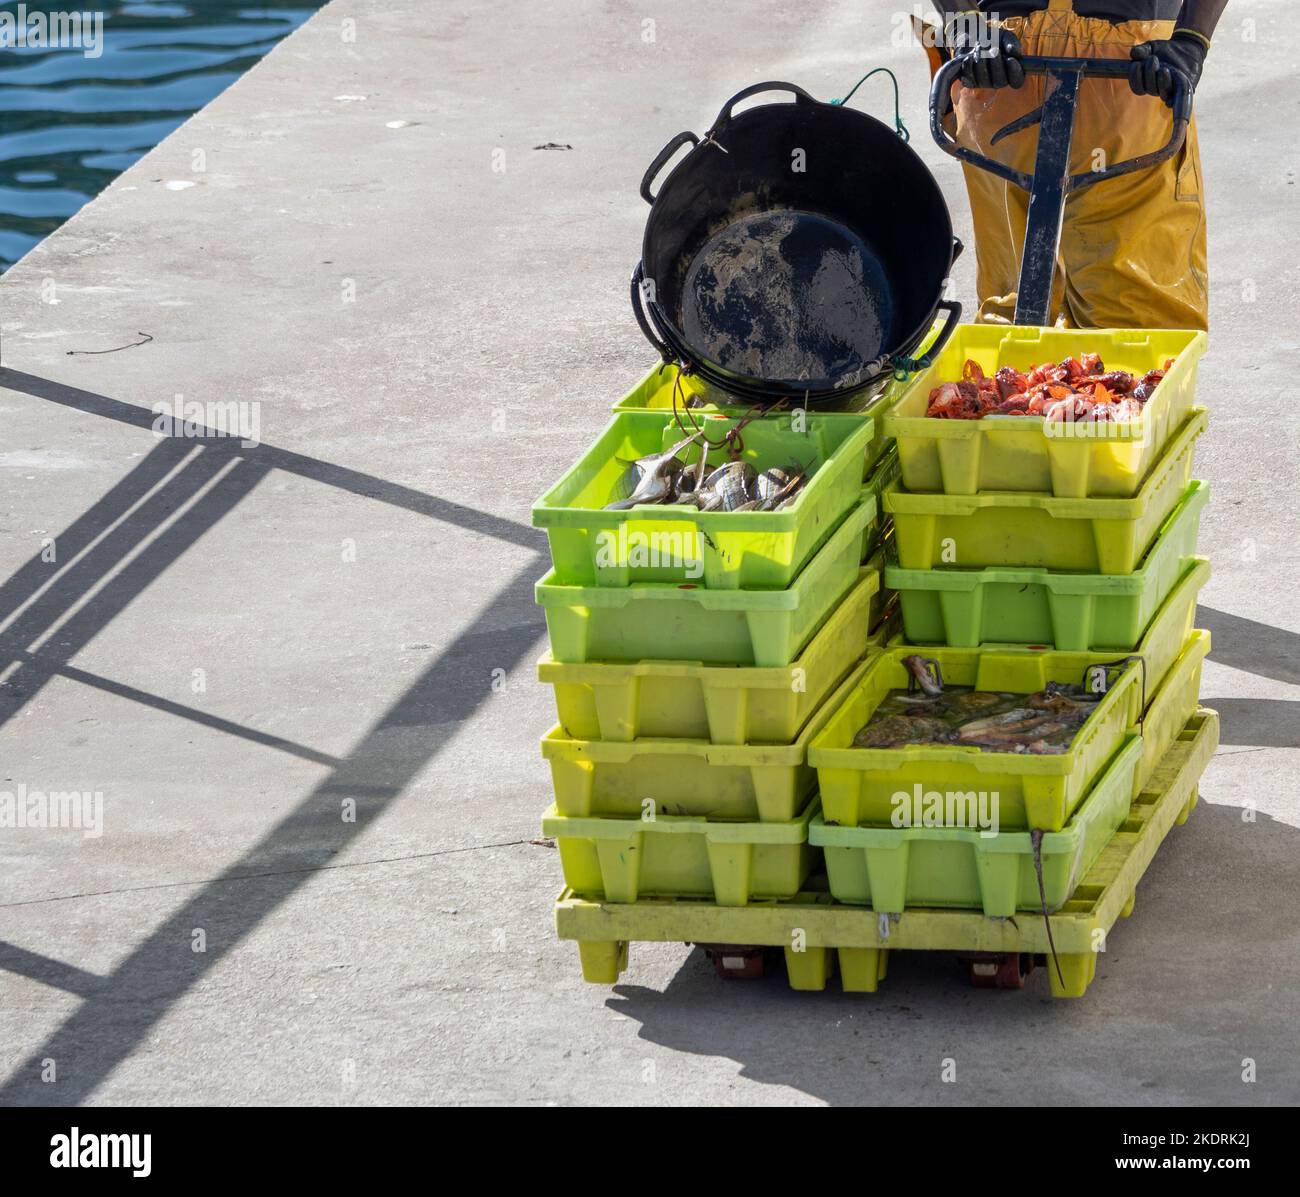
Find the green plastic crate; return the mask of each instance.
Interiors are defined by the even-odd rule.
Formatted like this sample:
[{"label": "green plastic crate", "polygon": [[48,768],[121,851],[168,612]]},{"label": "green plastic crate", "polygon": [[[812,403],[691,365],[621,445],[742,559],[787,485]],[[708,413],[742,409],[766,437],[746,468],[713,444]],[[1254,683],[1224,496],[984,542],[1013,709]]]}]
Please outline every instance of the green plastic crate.
[{"label": "green plastic crate", "polygon": [[876,501],[868,495],[856,506],[788,588],[781,590],[707,590],[691,584],[640,583],[624,588],[566,586],[556,583],[553,570],[535,586],[536,601],[544,607],[553,659],[567,663],[599,661],[679,660],[768,667],[789,665],[852,588],[868,548],[877,513]]},{"label": "green plastic crate", "polygon": [[669,661],[558,663],[547,653],[538,664],[539,680],[553,684],[560,726],[572,738],[627,742],[641,737],[706,739],[715,744],[791,743],[803,725],[867,650],[872,606],[879,587],[879,570],[864,566],[856,584],[794,662],[785,667],[710,666],[699,662]]},{"label": "green plastic crate", "polygon": [[576,895],[618,903],[633,903],[644,897],[704,896],[723,906],[743,906],[753,899],[793,898],[808,878],[821,854],[808,843],[808,826],[819,806],[814,798],[800,815],[788,822],[711,822],[701,818],[659,816],[652,820],[637,818],[576,818],[559,815],[553,806],[542,819],[543,834],[556,840],[565,882]]},{"label": "green plastic crate", "polygon": [[[883,417],[884,434],[898,440],[904,484],[911,491],[967,495],[985,491],[1023,491],[1053,494],[1059,497],[1131,497],[1136,493],[1170,437],[1185,422],[1193,404],[1198,362],[1208,342],[1204,332],[1177,330],[1068,330],[971,324],[959,326],[933,365],[914,379]],[[1135,422],[1116,425],[1047,425],[1041,417],[993,416],[973,421],[926,418],[930,392],[943,382],[960,380],[966,359],[974,359],[989,377],[1006,364],[1027,373],[1031,366],[1091,351],[1100,353],[1107,369],[1123,369],[1140,376],[1174,358],[1175,362]]]},{"label": "green plastic crate", "polygon": [[1077,573],[1129,574],[1138,566],[1161,526],[1188,489],[1196,440],[1206,430],[1207,410],[1196,408],[1167,448],[1134,498],[1059,498],[1044,494],[995,492],[972,495],[921,494],[903,490],[898,481],[885,488],[884,509],[892,515],[900,566],[926,571],[941,566],[980,568],[991,566],[1035,567]]},{"label": "green plastic crate", "polygon": [[[857,395],[850,411],[829,411],[821,407],[805,411],[798,417],[812,416],[851,421],[873,420],[871,434],[864,448],[864,479],[872,466],[893,442],[885,436],[879,417],[898,397],[905,384],[891,381],[878,391]],[[612,406],[612,412],[672,412],[674,383],[678,369],[675,364],[665,364],[654,368],[630,391]],[[695,374],[682,377],[681,395],[700,397],[704,402],[701,406],[689,409],[688,417],[679,393],[678,409],[689,429],[691,416],[697,420],[706,415],[719,415],[731,418],[744,418],[754,412],[752,407],[738,404]],[[779,421],[788,427],[791,420],[791,410],[783,409],[761,418]]]},{"label": "green plastic crate", "polygon": [[[1194,626],[1199,593],[1212,574],[1209,558],[1191,558],[1183,575],[1167,597],[1130,653],[1119,650],[1096,650],[1088,651],[1058,650],[1059,661],[1066,667],[1072,667],[1081,674],[1090,665],[1122,655],[1131,655],[1144,661],[1141,683],[1143,694],[1148,698],[1157,692],[1169,670],[1182,652]],[[1048,651],[1051,646],[1033,645],[1004,645],[986,643],[981,647],[988,649],[1005,648]],[[911,641],[897,634],[889,640],[890,647],[899,647]],[[1065,651],[1073,651],[1073,664],[1065,659]],[[918,647],[914,650],[926,655],[929,649]]]},{"label": "green plastic crate", "polygon": [[[684,438],[679,421],[658,411],[617,413],[592,446],[532,508],[532,523],[547,530],[556,583],[623,588],[635,583],[690,581],[709,590],[786,587],[858,500],[863,486],[866,450],[876,436],[872,417],[849,420],[797,413],[798,431],[790,414],[753,420],[742,427],[743,459],[759,470],[797,463],[813,472],[789,508],[772,512],[702,512],[689,506],[652,504],[619,511],[605,511],[628,461],[669,448]],[[716,414],[698,417],[708,439],[717,444],[739,420]],[[708,452],[711,466],[728,461],[727,446]],[[698,460],[699,446],[691,446],[680,455],[687,464]]]},{"label": "green plastic crate", "polygon": [[868,667],[860,664],[814,715],[794,742],[788,745],[715,745],[697,740],[643,739],[624,743],[568,738],[556,726],[541,740],[542,752],[550,765],[557,814],[573,817],[611,817],[682,816],[724,821],[790,822],[799,815],[816,788],[816,774],[807,761],[808,746]]},{"label": "green plastic crate", "polygon": [[906,637],[913,643],[935,643],[967,648],[989,642],[1053,645],[1061,650],[1132,649],[1195,555],[1201,515],[1210,494],[1204,482],[1193,482],[1136,570],[1128,575],[1055,573],[1047,570],[1014,568],[909,570],[890,565],[885,573],[885,585],[899,592]]},{"label": "green plastic crate", "polygon": [[[823,849],[830,892],[837,902],[870,906],[877,913],[901,913],[908,907],[981,909],[987,917],[1011,917],[1019,910],[1041,910],[1031,833],[1024,831],[985,835],[976,827],[940,826],[903,826],[873,827],[829,826],[817,815],[810,826],[809,842]],[[1042,835],[1041,860],[1046,907],[1053,912],[1064,904],[1127,816],[1134,793],[1133,777],[1142,753],[1142,736],[1130,732],[1063,830]]]},{"label": "green plastic crate", "polygon": [[986,751],[957,745],[912,745],[888,749],[852,748],[852,740],[890,690],[906,688],[909,675],[902,660],[914,651],[938,661],[946,684],[1029,694],[1041,690],[1048,681],[1081,683],[1086,679],[1076,655],[1023,649],[967,649],[892,647],[868,662],[864,674],[810,745],[809,760],[817,771],[825,822],[844,825],[890,825],[894,794],[921,785],[924,791],[998,793],[1001,826],[1010,830],[1033,829],[1060,831],[1128,730],[1139,722],[1142,700],[1140,662],[1130,663],[1111,684],[1065,754],[1036,755]]}]

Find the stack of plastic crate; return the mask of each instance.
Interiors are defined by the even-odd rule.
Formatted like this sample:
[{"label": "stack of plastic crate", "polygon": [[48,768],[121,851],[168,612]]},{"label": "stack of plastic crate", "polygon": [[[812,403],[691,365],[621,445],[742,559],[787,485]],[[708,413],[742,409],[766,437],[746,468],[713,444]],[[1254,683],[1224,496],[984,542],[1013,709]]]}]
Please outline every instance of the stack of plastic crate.
[{"label": "stack of plastic crate", "polygon": [[[883,417],[886,433],[896,438],[902,475],[884,489],[884,509],[893,516],[896,559],[885,571],[886,584],[898,592],[905,633],[866,669],[814,741],[809,756],[818,769],[823,808],[809,835],[823,849],[833,898],[895,917],[914,907],[971,908],[1000,919],[1022,911],[1061,910],[1144,796],[1164,758],[1198,717],[1199,681],[1210,635],[1194,628],[1197,594],[1209,577],[1209,561],[1196,555],[1198,525],[1209,489],[1191,476],[1194,447],[1206,426],[1206,410],[1193,406],[1196,367],[1206,340],[1201,332],[1087,331],[963,326],[929,369],[914,381]],[[855,750],[851,741],[887,692],[909,685],[905,659],[917,655],[936,664],[946,684],[1031,694],[1050,682],[1083,683],[1104,696],[1066,754],[1043,755],[930,745]],[[960,377],[969,358],[991,376],[1004,364],[1020,369],[1096,351],[1108,367],[1140,375],[1173,361],[1139,419],[1130,424],[1050,425],[1039,419],[1009,416],[962,422],[925,417],[930,388]],[[998,832],[951,824],[953,794],[966,813],[965,796],[995,796]],[[1081,952],[1053,977],[1054,989],[1082,992],[1096,964]]]},{"label": "stack of plastic crate", "polygon": [[[541,741],[553,780],[554,804],[543,819],[544,833],[557,841],[567,894],[622,904],[669,898],[705,899],[726,907],[795,896],[821,862],[807,832],[819,804],[806,750],[889,633],[881,588],[882,489],[896,477],[898,465],[873,414],[754,413],[712,405],[672,406],[672,370],[653,373],[619,405],[597,440],[533,508],[533,523],[547,530],[553,567],[535,589],[546,616],[551,647],[539,664],[539,678],[553,686],[559,722]],[[629,462],[670,448],[698,429],[707,443],[709,468],[738,454],[758,469],[797,466],[810,475],[795,501],[782,512],[703,512],[686,505],[647,505],[608,511]],[[585,945],[581,954],[587,979],[613,981],[620,965],[616,945]],[[699,441],[680,452],[687,469],[699,461]]]}]

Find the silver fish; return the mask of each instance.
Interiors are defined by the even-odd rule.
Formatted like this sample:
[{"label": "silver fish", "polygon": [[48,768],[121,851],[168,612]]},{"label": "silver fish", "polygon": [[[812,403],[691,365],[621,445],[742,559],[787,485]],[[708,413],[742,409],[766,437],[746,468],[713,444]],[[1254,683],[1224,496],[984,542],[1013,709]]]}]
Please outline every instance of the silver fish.
[{"label": "silver fish", "polygon": [[701,488],[701,510],[721,510],[733,512],[750,502],[754,497],[751,491],[756,475],[755,467],[742,460],[732,460],[718,467],[706,477]]},{"label": "silver fish", "polygon": [[787,500],[793,500],[806,480],[806,472],[802,466],[792,465],[786,468],[778,467],[770,467],[758,475],[755,482],[754,493],[759,502],[759,509],[765,511],[777,510]]},{"label": "silver fish", "polygon": [[638,459],[629,469],[639,470],[639,478],[631,494],[626,498],[606,504],[606,510],[626,510],[638,505],[659,503],[673,496],[673,477],[682,470],[682,463],[676,454],[699,439],[701,434],[696,432],[663,452]]},{"label": "silver fish", "polygon": [[958,735],[964,739],[974,739],[986,735],[1001,736],[1022,732],[1050,719],[1049,713],[1042,710],[1020,707],[989,717],[968,722],[959,729]]}]

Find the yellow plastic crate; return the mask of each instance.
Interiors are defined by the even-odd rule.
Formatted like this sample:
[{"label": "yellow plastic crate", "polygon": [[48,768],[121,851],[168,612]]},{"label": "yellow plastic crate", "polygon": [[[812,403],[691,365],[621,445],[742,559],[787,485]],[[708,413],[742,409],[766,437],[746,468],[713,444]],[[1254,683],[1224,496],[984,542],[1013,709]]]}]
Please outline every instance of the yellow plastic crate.
[{"label": "yellow plastic crate", "polygon": [[542,751],[551,768],[557,814],[568,816],[644,817],[648,813],[729,821],[787,822],[798,817],[816,788],[816,773],[807,761],[808,745],[862,677],[867,665],[861,663],[814,714],[796,740],[788,745],[716,745],[700,740],[641,739],[623,743],[569,738],[557,726],[542,739]]},{"label": "yellow plastic crate", "polygon": [[1048,681],[1077,684],[1088,680],[1075,655],[1038,650],[929,648],[892,647],[868,662],[858,681],[810,744],[809,759],[817,771],[825,821],[829,824],[890,826],[896,794],[928,791],[997,794],[1000,826],[1007,830],[1061,830],[1127,732],[1138,723],[1143,699],[1140,662],[1130,662],[1110,685],[1067,752],[1057,755],[1035,755],[988,751],[958,745],[914,745],[885,749],[852,748],[852,740],[890,690],[907,688],[909,674],[902,660],[916,651],[939,662],[945,684],[1029,694],[1042,689]]},{"label": "yellow plastic crate", "polygon": [[[1198,706],[1203,663],[1211,647],[1210,632],[1190,627],[1195,615],[1194,600],[1180,610],[1169,608],[1162,626],[1158,620],[1135,654],[1146,663],[1140,677],[1143,708],[1137,729],[1142,734],[1143,748],[1133,777],[1133,796],[1145,788],[1159,763]],[[1059,653],[1058,662],[1065,668],[1073,667],[1081,673],[1091,665],[1115,659],[1117,655],[1104,652]],[[1189,575],[1188,582],[1195,582],[1194,575]],[[1207,568],[1209,561],[1200,559]]]},{"label": "yellow plastic crate", "polygon": [[838,902],[869,906],[878,913],[902,913],[907,906],[982,909],[987,917],[1013,917],[1017,910],[1038,911],[1044,899],[1049,912],[1059,909],[1069,899],[1074,885],[1093,864],[1126,816],[1135,793],[1132,776],[1142,755],[1142,736],[1132,731],[1100,775],[1063,830],[1042,835],[1038,848],[1043,888],[1040,896],[1033,838],[1029,832],[982,833],[978,827],[940,826],[878,827],[829,826],[816,816],[810,825],[809,840],[823,850],[830,893]]},{"label": "yellow plastic crate", "polygon": [[641,737],[710,740],[713,744],[791,743],[812,714],[866,652],[883,557],[880,553],[859,573],[859,581],[791,665],[767,668],[671,661],[559,663],[547,652],[538,665],[538,680],[553,684],[560,726],[572,739],[628,742]]},{"label": "yellow plastic crate", "polygon": [[653,819],[575,818],[560,816],[553,806],[542,819],[543,834],[556,839],[565,882],[574,893],[611,902],[630,903],[649,896],[705,896],[724,906],[742,906],[756,898],[791,898],[799,891],[821,856],[808,842],[809,823],[820,807],[815,798],[795,820],[783,823],[752,822],[730,823],[660,815]]},{"label": "yellow plastic crate", "polygon": [[[884,434],[897,439],[907,490],[967,495],[985,491],[1031,491],[1066,497],[1131,497],[1136,493],[1170,437],[1183,424],[1193,404],[1198,363],[1208,342],[1204,332],[1176,330],[1068,330],[971,324],[959,326],[932,366],[913,379],[884,417]],[[1084,353],[1099,352],[1107,369],[1123,369],[1140,376],[1174,358],[1174,364],[1145,407],[1141,419],[1128,424],[1088,426],[1047,426],[1041,417],[993,416],[974,421],[932,419],[924,416],[932,388],[961,378],[965,360],[974,359],[990,378],[1006,364],[1024,372],[1041,363]],[[1100,427],[1105,435],[1089,435]]]},{"label": "yellow plastic crate", "polygon": [[884,510],[892,515],[900,565],[905,569],[926,570],[943,567],[1023,566],[1078,573],[1128,574],[1136,569],[1165,521],[1188,489],[1196,442],[1207,426],[1207,409],[1195,407],[1133,498],[1060,498],[1043,493],[987,492],[971,495],[913,493],[895,482],[883,491]]},{"label": "yellow plastic crate", "polygon": [[[835,903],[817,877],[790,902],[754,902],[739,908],[686,899],[645,900],[624,905],[582,899],[566,889],[556,902],[555,918],[558,937],[578,943],[584,980],[595,984],[614,985],[627,967],[629,942],[671,942],[783,948],[791,987],[801,990],[823,990],[838,961],[845,991],[874,992],[885,975],[888,952],[921,950],[963,953],[1044,954],[1051,950],[1042,918],[989,918],[974,910],[906,909],[901,916],[871,916],[859,908]],[[1180,732],[1114,836],[1061,909],[1050,916],[1051,934],[1061,967],[1061,976],[1051,964],[1046,970],[1054,997],[1081,997],[1095,974],[1114,924],[1134,911],[1137,886],[1159,847],[1174,825],[1184,822],[1196,805],[1198,783],[1218,744],[1218,716],[1201,707]]]},{"label": "yellow plastic crate", "polygon": [[1183,650],[1144,711],[1141,723],[1144,751],[1136,770],[1134,780],[1135,794],[1147,786],[1180,731],[1195,712],[1198,706],[1203,664],[1211,647],[1211,637],[1208,631],[1198,629],[1191,632],[1184,645]]}]

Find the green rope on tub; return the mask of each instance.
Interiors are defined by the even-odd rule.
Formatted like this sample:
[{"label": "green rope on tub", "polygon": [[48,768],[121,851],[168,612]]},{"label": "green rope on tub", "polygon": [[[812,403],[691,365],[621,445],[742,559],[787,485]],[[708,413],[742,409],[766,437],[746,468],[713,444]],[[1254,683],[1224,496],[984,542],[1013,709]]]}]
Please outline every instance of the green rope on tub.
[{"label": "green rope on tub", "polygon": [[910,141],[910,134],[901,116],[901,104],[899,87],[897,79],[891,69],[884,67],[879,67],[865,73],[842,99],[831,99],[830,104],[837,106],[841,106],[847,103],[861,86],[873,76],[882,72],[888,75],[893,85],[895,108],[895,126],[897,134],[902,138],[905,143]]}]

